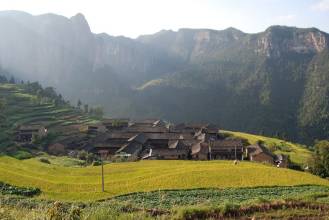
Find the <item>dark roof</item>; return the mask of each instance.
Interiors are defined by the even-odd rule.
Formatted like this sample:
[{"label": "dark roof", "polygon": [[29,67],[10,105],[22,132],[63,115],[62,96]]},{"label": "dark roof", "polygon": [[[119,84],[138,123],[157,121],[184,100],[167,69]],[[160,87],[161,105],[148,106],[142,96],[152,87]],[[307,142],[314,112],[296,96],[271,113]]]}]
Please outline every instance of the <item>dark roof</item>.
[{"label": "dark roof", "polygon": [[169,140],[168,143],[168,148],[171,149],[180,149],[186,147],[186,145],[183,140],[179,140],[181,139],[177,140]]},{"label": "dark roof", "polygon": [[149,133],[145,135],[149,138],[147,139],[155,140],[160,139],[162,140],[166,139],[171,140],[186,139],[190,139],[194,137],[190,134],[184,134],[172,133],[166,132],[168,133]]},{"label": "dark roof", "polygon": [[165,125],[165,122],[160,119],[146,119],[142,120],[132,121],[130,126],[138,126],[142,125],[146,126],[145,125],[153,127],[164,125]]},{"label": "dark roof", "polygon": [[146,134],[138,134],[134,136],[129,139],[128,138],[128,142],[137,142],[143,144],[147,141],[148,138],[144,135]]},{"label": "dark roof", "polygon": [[122,132],[118,132],[116,133],[106,133],[98,135],[93,139],[93,142],[99,143],[100,142],[105,142],[112,139],[120,139],[127,140],[136,135],[138,133],[128,133]]},{"label": "dark roof", "polygon": [[132,126],[128,127],[125,131],[129,132],[150,133],[161,133],[159,132],[163,133],[168,132],[168,129],[165,127],[156,127],[140,126]]},{"label": "dark roof", "polygon": [[249,155],[257,155],[261,153],[264,153],[269,155],[273,157],[274,155],[266,148],[260,145],[256,144],[255,145],[251,145],[247,146],[247,150]]}]

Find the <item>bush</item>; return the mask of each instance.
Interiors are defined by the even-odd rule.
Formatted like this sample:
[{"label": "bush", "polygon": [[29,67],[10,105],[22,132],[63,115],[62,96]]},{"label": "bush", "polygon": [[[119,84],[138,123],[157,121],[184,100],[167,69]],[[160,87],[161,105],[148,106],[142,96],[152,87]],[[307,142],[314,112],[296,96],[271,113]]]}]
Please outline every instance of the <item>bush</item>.
[{"label": "bush", "polygon": [[17,159],[20,160],[29,159],[33,157],[33,156],[30,152],[24,151],[19,151],[15,152],[15,153],[10,156],[12,156]]},{"label": "bush", "polygon": [[86,160],[87,158],[88,153],[84,150],[80,151],[79,151],[77,155],[77,158],[81,160]]},{"label": "bush", "polygon": [[37,195],[38,195],[42,192],[41,191],[39,188],[27,187],[22,187],[12,186],[12,185],[1,182],[0,183],[0,194],[20,195],[23,196],[31,197]]},{"label": "bush", "polygon": [[101,161],[94,161],[92,164],[92,166],[100,166],[101,165]]},{"label": "bush", "polygon": [[40,158],[39,161],[43,163],[50,164],[52,163],[46,158]]}]

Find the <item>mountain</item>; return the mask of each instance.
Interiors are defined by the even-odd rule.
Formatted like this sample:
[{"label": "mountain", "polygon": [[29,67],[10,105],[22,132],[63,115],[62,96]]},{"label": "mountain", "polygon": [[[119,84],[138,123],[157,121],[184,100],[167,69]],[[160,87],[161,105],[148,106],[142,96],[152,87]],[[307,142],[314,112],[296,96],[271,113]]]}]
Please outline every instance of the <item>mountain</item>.
[{"label": "mountain", "polygon": [[37,79],[44,85],[53,86],[67,98],[74,102],[79,98],[93,105],[102,105],[110,116],[116,117],[120,116],[137,118],[148,117],[161,117],[175,122],[188,121],[207,121],[219,124],[223,128],[277,136],[293,140],[309,142],[318,139],[328,138],[329,90],[328,82],[329,78],[329,35],[315,28],[301,28],[278,26],[272,26],[260,33],[248,34],[233,28],[223,30],[195,29],[163,30],[152,35],[141,36],[136,39],[110,36],[106,34],[93,34],[86,20],[82,14],[68,18],[52,14],[33,16],[24,12],[6,11],[0,13],[0,66],[22,79],[29,80]]}]

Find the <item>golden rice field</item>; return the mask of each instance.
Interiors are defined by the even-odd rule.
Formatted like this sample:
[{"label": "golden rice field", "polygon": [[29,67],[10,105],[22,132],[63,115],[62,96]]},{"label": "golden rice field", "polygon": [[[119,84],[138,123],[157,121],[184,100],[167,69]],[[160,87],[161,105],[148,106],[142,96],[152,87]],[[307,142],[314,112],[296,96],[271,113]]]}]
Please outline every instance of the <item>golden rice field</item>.
[{"label": "golden rice field", "polygon": [[31,186],[40,188],[43,192],[40,196],[41,198],[78,201],[89,201],[108,198],[118,195],[136,192],[155,191],[161,189],[176,189],[199,188],[215,187],[215,188],[238,187],[271,186],[286,186],[308,184],[329,185],[329,181],[306,173],[249,162],[242,162],[235,166],[231,161],[145,161],[121,163],[113,163],[105,166],[105,193],[101,193],[101,185],[100,166],[96,167],[91,166],[82,168],[76,167],[66,167],[57,165],[42,163],[37,159],[32,159],[20,161],[3,155],[0,159],[0,181],[19,186]]}]

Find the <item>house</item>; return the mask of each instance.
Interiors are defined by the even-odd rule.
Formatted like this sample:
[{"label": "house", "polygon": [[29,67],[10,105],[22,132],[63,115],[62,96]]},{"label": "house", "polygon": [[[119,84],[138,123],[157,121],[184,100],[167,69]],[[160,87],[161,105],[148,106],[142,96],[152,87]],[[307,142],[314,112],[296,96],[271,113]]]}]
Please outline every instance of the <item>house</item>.
[{"label": "house", "polygon": [[209,158],[209,148],[208,144],[200,141],[195,143],[191,146],[190,155],[191,159],[198,160],[208,160]]},{"label": "house", "polygon": [[90,144],[89,145],[89,151],[95,153],[102,151],[104,152],[107,151],[109,155],[113,155],[124,145],[128,143],[128,140],[136,134],[120,132],[116,133],[106,133],[98,135],[94,138],[92,140]]},{"label": "house", "polygon": [[190,133],[194,135],[197,132],[203,130],[201,129],[208,125],[206,124],[190,123],[191,124],[180,123],[182,124],[173,125],[175,126],[170,126],[170,132],[175,133]]},{"label": "house", "polygon": [[104,119],[102,122],[103,125],[109,130],[118,130],[126,128],[129,126],[129,119],[127,118],[121,118],[115,119],[111,118],[113,119]]},{"label": "house", "polygon": [[47,135],[47,130],[44,126],[35,124],[33,125],[23,125],[19,127],[18,131],[17,140],[20,142],[31,142],[33,138],[34,137],[41,138]]},{"label": "house", "polygon": [[128,139],[126,144],[123,145],[120,149],[116,151],[116,154],[121,154],[133,156],[137,157],[143,149],[144,145],[147,140],[146,136],[143,134],[138,134]]},{"label": "house", "polygon": [[210,150],[210,159],[214,159],[241,160],[243,159],[243,155],[244,149],[242,141],[239,139],[228,139],[224,140],[218,140],[209,142]]},{"label": "house", "polygon": [[262,146],[257,144],[253,145],[247,146],[246,150],[247,158],[251,161],[262,162],[272,164],[274,164],[274,160],[275,158],[274,156],[269,150]]},{"label": "house", "polygon": [[189,147],[184,144],[183,140],[172,140],[167,142],[167,146],[165,147],[160,147],[152,148],[152,146],[145,150],[144,151],[142,155],[142,159],[158,159],[169,160],[188,159],[189,157]]},{"label": "house", "polygon": [[182,123],[181,124],[170,126],[169,130],[173,133],[188,133],[198,136],[201,134],[205,134],[207,135],[205,136],[208,140],[211,136],[212,137],[216,139],[218,138],[219,128],[215,125],[211,124],[193,123],[188,124]]}]

